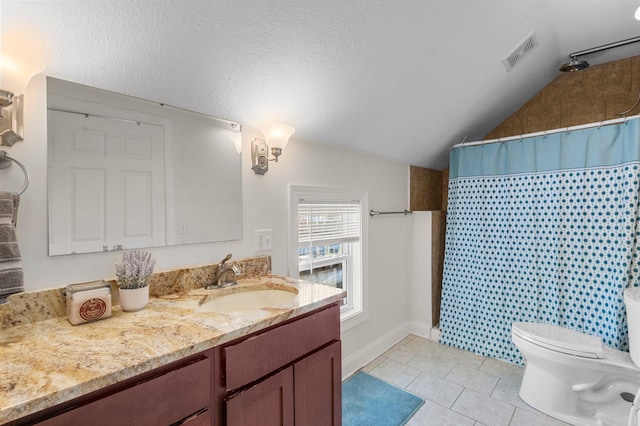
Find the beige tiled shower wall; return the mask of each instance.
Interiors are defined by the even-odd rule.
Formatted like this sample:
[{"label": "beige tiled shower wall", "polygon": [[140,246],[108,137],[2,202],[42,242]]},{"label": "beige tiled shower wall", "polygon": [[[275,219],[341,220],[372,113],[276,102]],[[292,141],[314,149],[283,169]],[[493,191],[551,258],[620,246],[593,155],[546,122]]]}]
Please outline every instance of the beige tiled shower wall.
[{"label": "beige tiled shower wall", "polygon": [[[541,131],[619,118],[617,114],[631,108],[638,98],[640,90],[640,56],[633,57],[591,67],[579,72],[562,73],[518,110],[485,136],[486,140]],[[637,114],[640,109],[636,108],[627,115]]]},{"label": "beige tiled shower wall", "polygon": [[437,170],[430,169],[414,166],[410,166],[410,209],[413,211],[433,211],[442,209],[442,172]]}]

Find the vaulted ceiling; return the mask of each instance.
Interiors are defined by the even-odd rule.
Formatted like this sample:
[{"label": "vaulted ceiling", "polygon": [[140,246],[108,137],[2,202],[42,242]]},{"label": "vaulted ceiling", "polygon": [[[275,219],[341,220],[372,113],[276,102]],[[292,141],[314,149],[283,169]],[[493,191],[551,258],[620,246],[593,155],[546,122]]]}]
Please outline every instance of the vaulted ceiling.
[{"label": "vaulted ceiling", "polygon": [[[569,53],[640,35],[640,22],[633,17],[640,0],[482,0],[369,0],[365,1],[343,0],[107,0],[49,1],[1,0],[0,19],[2,41],[27,49],[45,62],[48,75],[177,106],[254,126],[271,121],[281,121],[297,127],[294,139],[354,149],[409,164],[440,169],[446,167],[450,147],[466,136],[469,141],[481,138],[557,76]],[[640,42],[585,57],[593,65],[640,54]],[[509,72],[501,61],[533,32],[539,44]]]}]

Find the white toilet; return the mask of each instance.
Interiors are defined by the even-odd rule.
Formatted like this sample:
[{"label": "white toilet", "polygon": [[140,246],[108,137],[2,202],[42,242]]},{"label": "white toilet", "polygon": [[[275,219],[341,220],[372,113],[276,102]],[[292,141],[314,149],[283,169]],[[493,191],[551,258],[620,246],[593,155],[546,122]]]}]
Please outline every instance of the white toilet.
[{"label": "white toilet", "polygon": [[512,340],[527,362],[519,396],[529,405],[553,417],[575,425],[640,425],[635,418],[631,421],[630,414],[634,416],[639,404],[633,406],[632,402],[640,387],[640,288],[625,289],[624,296],[628,320],[630,352],[624,352],[605,347],[600,338],[550,324],[518,322],[512,324]]}]

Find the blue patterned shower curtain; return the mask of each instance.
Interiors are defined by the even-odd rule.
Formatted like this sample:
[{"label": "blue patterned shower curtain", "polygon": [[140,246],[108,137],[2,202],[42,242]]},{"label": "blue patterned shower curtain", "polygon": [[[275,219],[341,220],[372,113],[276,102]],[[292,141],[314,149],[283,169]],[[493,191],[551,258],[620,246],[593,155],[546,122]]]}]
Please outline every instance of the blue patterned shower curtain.
[{"label": "blue patterned shower curtain", "polygon": [[441,342],[484,355],[522,364],[522,358],[511,341],[511,324],[516,321],[531,321],[555,324],[601,337],[606,345],[626,350],[627,338],[623,291],[626,287],[639,285],[639,260],[640,124],[637,118],[623,123],[506,142],[455,148],[451,152],[445,255],[440,324]]}]

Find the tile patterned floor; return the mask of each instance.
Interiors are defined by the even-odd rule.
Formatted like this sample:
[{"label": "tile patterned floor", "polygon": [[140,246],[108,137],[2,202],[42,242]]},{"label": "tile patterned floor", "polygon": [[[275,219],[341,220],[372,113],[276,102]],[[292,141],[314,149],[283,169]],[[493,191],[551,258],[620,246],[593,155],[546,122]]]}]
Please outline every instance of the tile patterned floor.
[{"label": "tile patterned floor", "polygon": [[425,399],[425,403],[409,421],[408,426],[448,425],[461,426],[558,426],[567,424],[543,414],[530,407],[519,398],[518,393],[524,371],[521,367],[502,361],[481,356],[416,336],[410,335],[382,355],[363,368],[363,371],[402,388]]}]

